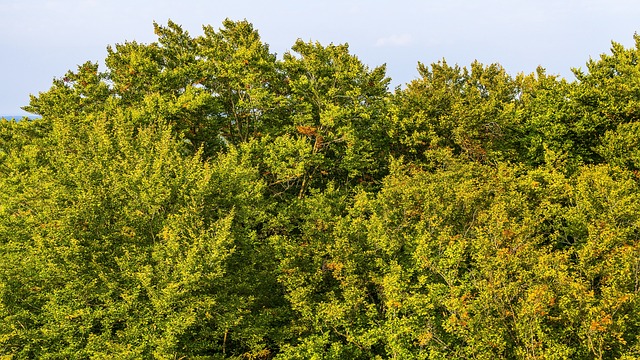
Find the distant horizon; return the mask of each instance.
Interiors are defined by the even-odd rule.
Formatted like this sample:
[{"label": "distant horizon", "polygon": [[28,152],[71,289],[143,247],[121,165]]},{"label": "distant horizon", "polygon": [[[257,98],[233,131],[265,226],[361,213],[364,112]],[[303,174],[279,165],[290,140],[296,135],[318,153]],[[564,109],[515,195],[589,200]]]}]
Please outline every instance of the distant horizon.
[{"label": "distant horizon", "polygon": [[11,120],[20,120],[24,118],[28,118],[33,120],[34,119],[38,119],[43,117],[39,115],[17,115],[13,114],[15,115],[0,115],[1,120],[2,119]]}]

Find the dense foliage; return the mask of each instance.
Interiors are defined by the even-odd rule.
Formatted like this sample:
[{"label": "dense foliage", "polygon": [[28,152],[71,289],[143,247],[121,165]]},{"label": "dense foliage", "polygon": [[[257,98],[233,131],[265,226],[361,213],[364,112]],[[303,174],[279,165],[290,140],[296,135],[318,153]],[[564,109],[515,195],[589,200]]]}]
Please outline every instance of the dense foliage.
[{"label": "dense foliage", "polygon": [[572,82],[544,73],[509,75],[499,64],[452,66],[444,61],[418,65],[419,78],[392,92],[383,66],[371,69],[349,52],[348,46],[299,41],[279,60],[248,22],[227,20],[219,30],[206,26],[202,35],[193,37],[176,24],[154,25],[159,41],[148,44],[129,42],[109,47],[105,71],[88,62],[55,81],[49,90],[31,98],[26,110],[42,116],[41,120],[0,121],[0,357],[10,359],[188,358],[193,359],[434,359],[457,358],[579,359],[634,359],[640,356],[640,35],[630,50],[614,42],[611,53],[589,61]]}]

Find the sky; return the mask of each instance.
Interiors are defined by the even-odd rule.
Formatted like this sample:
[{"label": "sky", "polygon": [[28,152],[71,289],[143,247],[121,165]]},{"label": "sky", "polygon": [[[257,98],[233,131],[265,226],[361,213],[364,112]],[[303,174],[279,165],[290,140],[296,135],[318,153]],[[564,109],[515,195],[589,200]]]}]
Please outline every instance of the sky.
[{"label": "sky", "polygon": [[549,72],[573,81],[572,68],[584,68],[588,60],[610,52],[611,40],[629,47],[634,46],[633,34],[640,31],[640,0],[420,0],[225,0],[0,0],[0,115],[27,115],[20,107],[28,105],[30,93],[35,95],[50,88],[52,81],[87,61],[102,63],[106,55],[106,46],[129,41],[148,43],[156,40],[153,30],[153,21],[164,24],[170,19],[179,24],[193,36],[202,34],[202,24],[220,28],[224,19],[247,20],[258,30],[263,41],[280,57],[300,38],[306,41],[318,41],[324,45],[348,43],[351,52],[371,68],[387,64],[387,74],[392,80],[392,88],[403,85],[418,77],[417,62],[429,64],[445,59],[447,63],[468,66],[475,60],[485,64],[499,63],[511,74],[534,72],[539,65]]}]

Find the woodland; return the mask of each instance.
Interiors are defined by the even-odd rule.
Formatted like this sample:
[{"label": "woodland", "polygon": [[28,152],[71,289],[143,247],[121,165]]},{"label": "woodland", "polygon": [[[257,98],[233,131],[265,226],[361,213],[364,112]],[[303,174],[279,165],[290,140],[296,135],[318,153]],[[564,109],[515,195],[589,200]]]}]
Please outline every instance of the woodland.
[{"label": "woodland", "polygon": [[349,45],[298,41],[280,58],[270,51],[250,22],[226,20],[219,29],[204,25],[202,35],[192,36],[176,23],[154,24],[156,43],[127,42],[109,46],[103,69],[90,61],[54,80],[50,89],[32,97],[25,110],[42,118],[0,122],[0,359],[638,359],[640,353],[640,35],[631,49],[613,41],[609,52],[586,62],[572,82],[539,68],[534,73],[511,75],[499,64],[452,65],[443,60],[429,65],[417,62],[417,78],[393,90],[384,65],[370,68],[349,52]]}]

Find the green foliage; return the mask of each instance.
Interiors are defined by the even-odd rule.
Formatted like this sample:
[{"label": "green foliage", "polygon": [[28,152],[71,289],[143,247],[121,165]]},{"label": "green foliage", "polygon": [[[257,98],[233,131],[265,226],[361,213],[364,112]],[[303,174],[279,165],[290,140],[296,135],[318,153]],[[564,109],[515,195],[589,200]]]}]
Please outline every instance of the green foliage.
[{"label": "green foliage", "polygon": [[470,69],[451,66],[443,61],[429,67],[419,63],[418,70],[421,78],[408,84],[406,89],[396,94],[397,111],[390,127],[390,135],[396,143],[397,154],[419,161],[424,159],[425,151],[441,148],[449,148],[457,155],[462,155],[474,161],[488,162],[513,159],[513,147],[509,144],[518,130],[515,116],[517,88],[513,79],[497,64],[486,66],[474,61]]},{"label": "green foliage", "polygon": [[519,161],[532,166],[540,166],[544,164],[566,171],[572,171],[583,162],[583,154],[575,149],[580,140],[575,132],[573,124],[575,118],[570,101],[570,94],[575,85],[553,75],[548,75],[543,68],[538,68],[535,74],[525,75],[519,75],[516,80],[519,96],[518,123],[522,124],[515,139]]},{"label": "green foliage", "polygon": [[498,64],[449,65],[446,61],[418,66],[419,78],[391,93],[384,66],[369,69],[344,45],[299,41],[279,60],[249,22],[225,20],[218,31],[207,25],[195,38],[175,23],[153,24],[158,41],[148,44],[129,42],[108,47],[105,71],[89,61],[54,82],[49,90],[33,97],[26,109],[43,117],[36,120],[0,121],[0,358],[383,359],[505,358],[542,359],[632,359],[640,357],[640,187],[638,104],[640,36],[631,50],[613,42],[612,53],[587,62],[586,71],[575,70],[577,81],[570,82],[539,69],[534,73],[511,76]]},{"label": "green foliage", "polygon": [[[213,345],[225,351],[224,335],[239,325],[256,296],[234,284],[236,262],[252,259],[251,223],[260,217],[259,208],[253,207],[261,201],[261,185],[256,173],[236,151],[219,157],[215,164],[203,162],[199,154],[183,157],[182,142],[173,138],[170,128],[154,125],[138,131],[120,120],[94,119],[90,126],[54,127],[50,136],[52,141],[43,154],[22,153],[16,156],[41,156],[40,166],[34,166],[26,173],[6,162],[11,171],[3,180],[2,187],[13,187],[13,192],[2,192],[2,247],[5,260],[2,264],[3,348],[19,357],[104,357],[119,354],[123,357],[166,357],[175,354],[207,354]],[[239,334],[235,350],[260,344],[242,344],[245,334]],[[19,340],[26,337],[31,340],[26,344]]]}]

